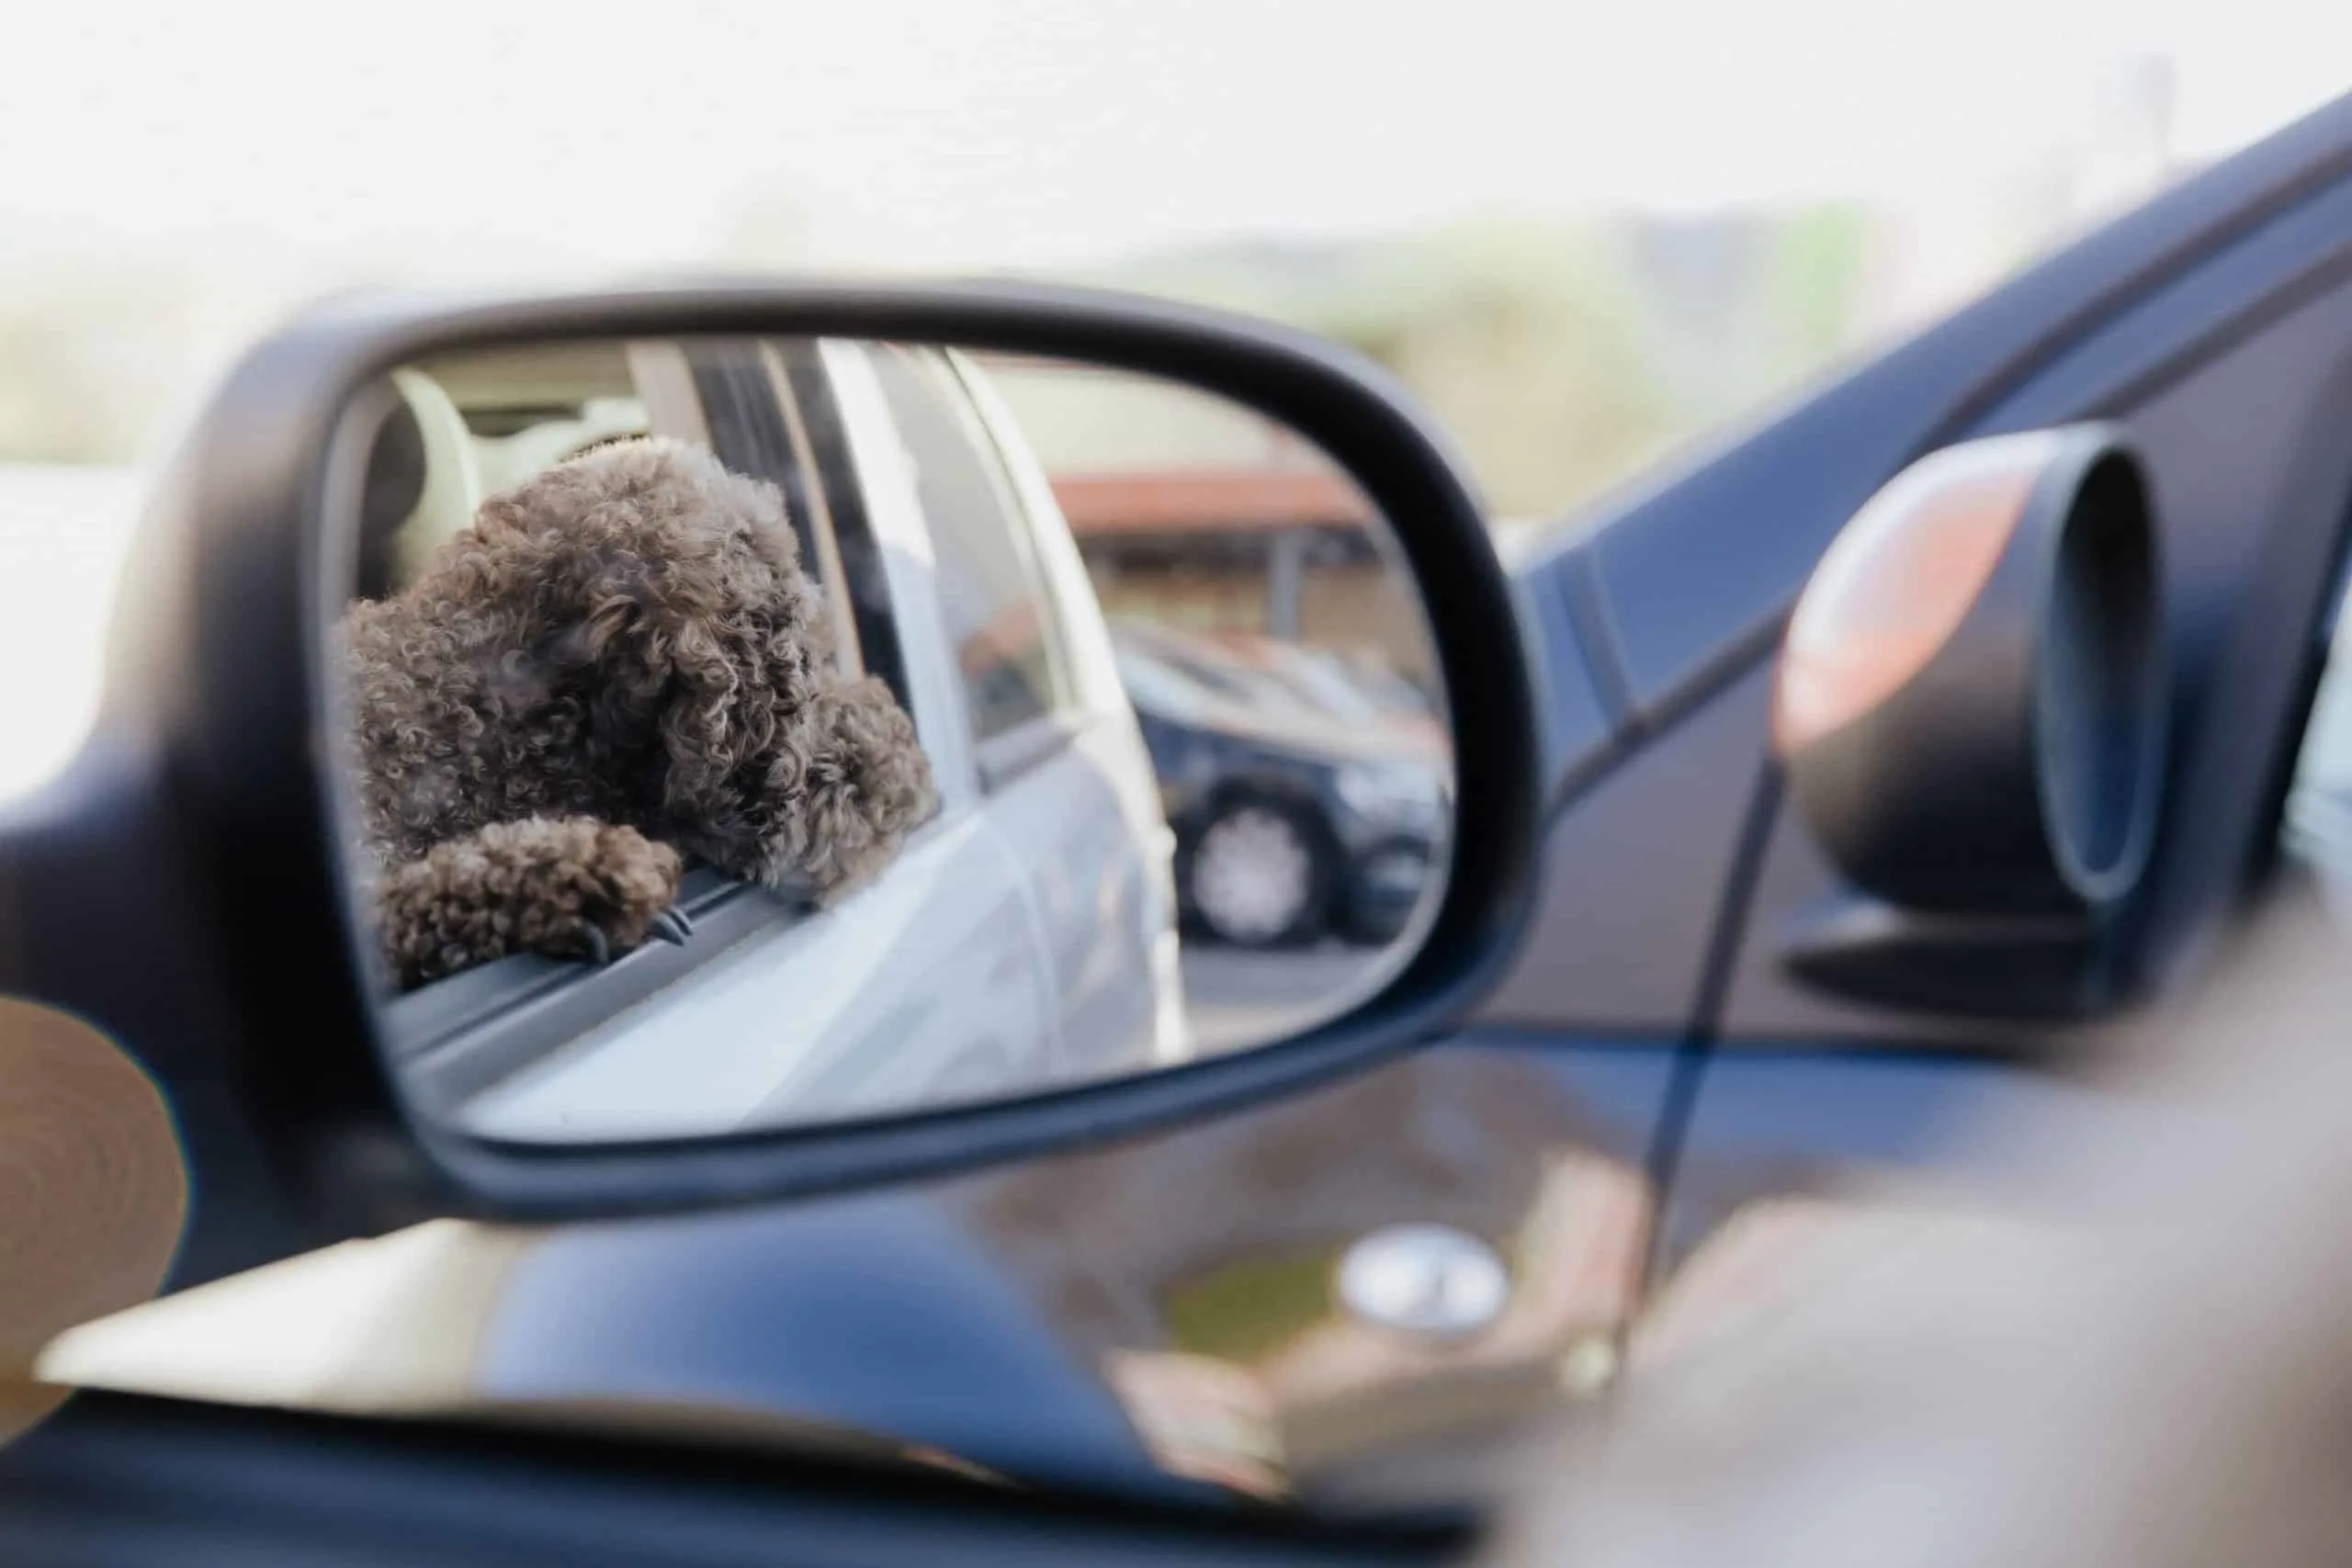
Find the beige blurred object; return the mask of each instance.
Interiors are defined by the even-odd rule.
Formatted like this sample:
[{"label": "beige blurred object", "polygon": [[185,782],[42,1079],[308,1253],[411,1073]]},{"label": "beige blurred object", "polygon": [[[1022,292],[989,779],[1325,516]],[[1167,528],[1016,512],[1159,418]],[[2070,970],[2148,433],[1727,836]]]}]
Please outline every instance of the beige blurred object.
[{"label": "beige blurred object", "polygon": [[69,1390],[33,1382],[29,1371],[41,1347],[62,1330],[151,1299],[162,1286],[181,1236],[188,1199],[187,1175],[168,1106],[141,1067],[100,1032],[83,1021],[35,1003],[0,997],[0,1361],[8,1371],[0,1390],[0,1441],[21,1433],[63,1401]]},{"label": "beige blurred object", "polygon": [[512,1267],[527,1248],[535,1232],[441,1219],[374,1238],[347,1241],[254,1269],[83,1324],[57,1336],[39,1358],[38,1375],[49,1382],[232,1404],[270,1404],[365,1414],[416,1414],[469,1408],[480,1403],[474,1375],[477,1349]]},{"label": "beige blurred object", "polygon": [[1122,1352],[1106,1355],[1102,1371],[1158,1462],[1170,1473],[1221,1485],[1247,1495],[1272,1498],[1287,1492],[1288,1477],[1272,1393],[1251,1370],[1214,1358],[1175,1352]]},{"label": "beige blurred object", "polygon": [[2161,1009],[2132,1029],[2107,1087],[2133,1111],[2061,1148],[1983,1134],[2004,1171],[2007,1210],[1878,1208],[1789,1255],[1766,1309],[1630,1381],[1615,1423],[1532,1453],[1520,1504],[1497,1534],[1489,1560],[1514,1568],[1609,1564],[2004,1564],[2010,1568],[2161,1568],[2222,1562],[2240,1568],[2352,1561],[2352,1506],[2341,1481],[2352,1451],[2352,1053],[2344,1049],[2352,993],[2346,934],[2299,900],[2267,916],[2189,1004]]},{"label": "beige blurred object", "polygon": [[1668,1280],[1628,1338],[1628,1371],[1636,1374],[1738,1331],[1816,1266],[1821,1251],[1851,1224],[1856,1207],[1815,1195],[1766,1199],[1737,1211]]},{"label": "beige blurred object", "polygon": [[1326,1319],[1267,1359],[1259,1371],[1276,1399],[1294,1463],[1331,1463],[1375,1432],[1393,1444],[1528,1418],[1554,1408],[1563,1393],[1580,1396],[1606,1377],[1585,1371],[1592,1343],[1610,1344],[1630,1309],[1638,1258],[1649,1224],[1649,1205],[1641,1173],[1611,1159],[1582,1153],[1552,1156],[1520,1235],[1510,1302],[1495,1322],[1462,1343],[1412,1336],[1343,1314]]},{"label": "beige blurred object", "polygon": [[[964,1190],[958,1211],[1068,1343],[1114,1369],[1114,1385],[1151,1442],[1184,1446],[1189,1470],[1314,1500],[1353,1494],[1391,1507],[1410,1473],[1439,1457],[1449,1493],[1461,1476],[1482,1487],[1493,1473],[1486,1456],[1515,1444],[1525,1423],[1566,1404],[1591,1404],[1614,1371],[1614,1341],[1632,1305],[1652,1215],[1649,1186],[1636,1155],[1565,1078],[1516,1054],[1471,1050],[1415,1055],[1323,1091],[1146,1144],[1018,1165]],[[1405,1214],[1491,1245],[1511,1263],[1511,1295],[1500,1314],[1467,1337],[1426,1339],[1352,1316],[1335,1280],[1350,1248]],[[1139,1377],[1127,1351],[1149,1345]],[[1271,1423],[1263,1445],[1252,1422]]]}]

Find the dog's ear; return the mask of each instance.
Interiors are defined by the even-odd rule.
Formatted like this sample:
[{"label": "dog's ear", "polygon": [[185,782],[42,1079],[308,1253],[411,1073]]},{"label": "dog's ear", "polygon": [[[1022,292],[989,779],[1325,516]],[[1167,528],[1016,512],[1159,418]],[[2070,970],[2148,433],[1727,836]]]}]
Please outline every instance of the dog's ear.
[{"label": "dog's ear", "polygon": [[616,595],[606,599],[592,610],[580,629],[580,651],[584,662],[593,663],[604,662],[614,644],[639,618],[641,607],[630,598]]},{"label": "dog's ear", "polygon": [[831,679],[804,717],[803,731],[809,765],[798,772],[798,792],[783,802],[793,835],[805,846],[797,868],[829,902],[868,882],[897,855],[909,833],[937,808],[934,777],[910,719],[880,680],[867,677],[853,682]]}]

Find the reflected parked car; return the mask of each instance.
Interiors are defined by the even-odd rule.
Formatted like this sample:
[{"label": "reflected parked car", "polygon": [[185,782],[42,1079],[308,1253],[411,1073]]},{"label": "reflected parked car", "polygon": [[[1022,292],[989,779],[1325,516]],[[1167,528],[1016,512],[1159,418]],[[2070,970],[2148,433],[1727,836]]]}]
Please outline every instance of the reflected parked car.
[{"label": "reflected parked car", "polygon": [[1404,931],[1427,885],[1449,808],[1450,773],[1443,744],[1407,720],[1338,714],[1205,639],[1133,621],[1112,627],[1118,666],[1158,773],[1163,806],[1177,839],[1176,876],[1182,918],[1198,934],[1235,946],[1261,948],[1303,943],[1329,934],[1360,945],[1385,945]]},{"label": "reflected parked car", "polygon": [[1377,657],[1363,651],[1307,645],[1253,633],[1220,632],[1201,637],[1215,662],[1219,655],[1268,678],[1302,702],[1348,723],[1401,727],[1418,732],[1441,751],[1449,749],[1449,731],[1433,701],[1419,685]]}]

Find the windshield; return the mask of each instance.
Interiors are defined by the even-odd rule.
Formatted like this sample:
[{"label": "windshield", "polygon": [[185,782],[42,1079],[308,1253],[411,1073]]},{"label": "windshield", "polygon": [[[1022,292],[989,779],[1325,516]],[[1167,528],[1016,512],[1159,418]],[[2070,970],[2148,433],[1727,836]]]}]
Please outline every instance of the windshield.
[{"label": "windshield", "polygon": [[[1324,336],[1393,378],[1461,456],[1505,551],[1985,290],[2069,240],[2335,96],[2352,50],[2352,9],[2297,0],[1986,0],[1939,7],[1814,0],[1550,7],[1483,0],[1430,7],[1207,0],[1182,6],[901,0],[817,8],[720,0],[597,27],[570,6],[411,5],[367,36],[364,71],[284,70],[346,41],[331,6],[111,7],[100,0],[10,16],[0,159],[0,807],[57,782],[93,728],[112,594],[147,458],[247,344],[304,305],[366,289],[561,288],[589,277],[994,276],[1111,287],[1238,311]],[[563,1410],[576,1424],[645,1422],[758,1441],[828,1425],[998,1466],[1032,1483],[1280,1468],[1307,1496],[1392,1500],[1464,1476],[1521,1394],[1604,1390],[1628,1346],[1629,1303],[1680,1219],[1646,1213],[1656,1151],[1645,1095],[1688,1111],[1679,1062],[1639,1062],[1635,1030],[1578,1012],[1528,1061],[1500,1027],[1294,1099],[1268,1089],[1236,1114],[1154,1131],[1088,1149],[895,1188],[599,1224],[440,1224],[308,1254],[242,1141],[197,1192],[160,1331],[68,1348],[45,1377],[378,1414]],[[1035,618],[1062,604],[1019,549],[990,606],[947,597],[967,633],[1013,611],[981,739],[1041,739],[965,768],[915,869],[967,899],[1013,957],[989,974],[1010,1001],[1001,1043],[1076,1050],[1140,975],[1160,1019],[1243,1032],[1285,1014],[1284,974],[1346,987],[1365,971],[1339,928],[1409,918],[1481,820],[1430,840],[1428,779],[1451,780],[1444,702],[1481,677],[1420,658],[1350,495],[1235,422],[1167,398],[1082,453],[1102,473],[1044,468],[1045,507],[1004,489],[979,420],[949,422],[982,473],[970,530],[1052,521],[1052,570],[1168,636],[1120,639],[1116,671],[1136,705],[1346,752],[1313,802],[1221,779],[1170,807],[1147,765],[1061,789],[1128,727],[1084,723]],[[881,626],[930,567],[944,455],[906,451],[865,472],[908,389],[783,353],[758,373],[780,468],[804,468],[865,557],[813,566]],[[1504,1251],[1547,1319],[1437,1349],[1319,1314],[1357,1231],[1442,1219]],[[584,387],[548,427],[470,430],[488,483],[502,485],[704,395],[689,365],[641,399],[632,382]],[[1514,973],[1539,1002],[1621,960],[1645,991],[1673,972],[1601,842],[1544,900],[1586,899],[1615,922],[1555,974]],[[1169,470],[1171,451],[1216,481],[1134,517],[1075,505]],[[1216,950],[1148,938],[1137,909],[1201,923],[1204,886],[1239,933]],[[1291,480],[1312,514],[1212,507],[1235,474]],[[2352,783],[2352,705],[2313,729],[2311,784]],[[1108,897],[1020,848],[1024,833],[1122,867]],[[209,1081],[155,1125],[242,1127],[232,1094]],[[1378,714],[1415,715],[1430,746],[1340,746]],[[2298,798],[2352,858],[2352,818],[2325,789]],[[1587,1027],[1604,1023],[1600,1089],[1571,1089]],[[1713,865],[1736,810],[1674,850]],[[181,957],[104,950],[130,983]],[[1138,938],[1126,971],[1085,944],[1104,931]],[[1203,770],[1273,746],[1190,746]],[[1739,956],[1740,994],[1777,959]]]}]

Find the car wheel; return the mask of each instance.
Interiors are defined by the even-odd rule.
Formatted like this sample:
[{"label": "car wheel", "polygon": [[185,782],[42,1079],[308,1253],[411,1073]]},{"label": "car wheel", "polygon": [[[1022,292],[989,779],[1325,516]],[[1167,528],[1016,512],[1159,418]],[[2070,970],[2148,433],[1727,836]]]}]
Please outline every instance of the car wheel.
[{"label": "car wheel", "polygon": [[1224,805],[1200,832],[1186,861],[1187,899],[1206,933],[1224,942],[1239,947],[1269,947],[1308,940],[1321,930],[1330,881],[1330,857],[1312,820],[1293,807],[1245,797]]}]

